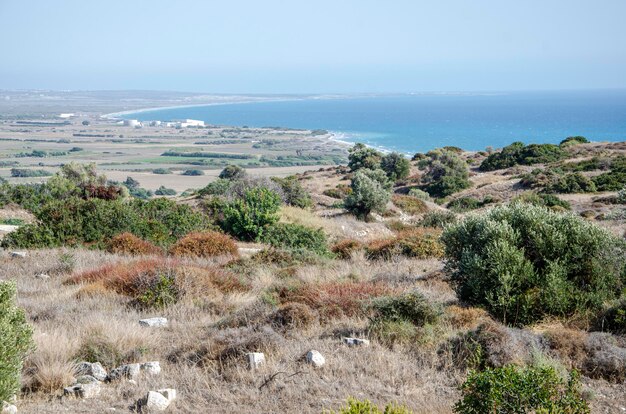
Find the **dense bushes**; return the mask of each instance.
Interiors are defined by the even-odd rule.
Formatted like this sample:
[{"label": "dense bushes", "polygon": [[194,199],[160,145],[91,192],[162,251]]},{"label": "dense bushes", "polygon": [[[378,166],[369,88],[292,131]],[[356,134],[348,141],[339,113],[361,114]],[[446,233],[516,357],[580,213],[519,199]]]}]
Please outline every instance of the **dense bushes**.
[{"label": "dense bushes", "polygon": [[328,255],[329,253],[326,235],[322,229],[313,229],[302,225],[296,224],[277,223],[275,225],[268,227],[261,237],[261,241],[268,243],[275,247],[292,251],[299,251],[304,250],[312,252],[319,255]]},{"label": "dense bushes", "polygon": [[382,410],[368,400],[361,401],[353,398],[349,398],[345,407],[343,407],[337,412],[331,412],[328,414],[412,414],[413,412],[403,406],[400,406],[392,403],[385,405],[384,409]]},{"label": "dense bushes", "polygon": [[231,237],[221,233],[212,231],[207,231],[203,232],[197,232],[191,233],[185,236],[172,245],[169,250],[170,254],[177,256],[210,257],[225,255],[238,256],[238,249],[236,244]]},{"label": "dense bushes", "polygon": [[373,170],[362,168],[355,173],[351,183],[351,192],[347,197],[344,204],[346,209],[360,218],[367,219],[372,211],[379,212],[383,212],[386,208],[386,206],[390,199],[392,183],[388,180],[386,174],[381,169]]},{"label": "dense bushes", "polygon": [[164,186],[160,186],[155,192],[154,194],[160,196],[173,196],[177,194],[176,190],[168,188],[167,188]]},{"label": "dense bushes", "polygon": [[453,407],[458,414],[498,413],[502,414],[543,413],[559,413],[582,414],[591,412],[587,403],[582,397],[578,373],[573,372],[566,383],[552,367],[533,367],[521,368],[511,365],[500,368],[488,369],[481,372],[472,372],[462,386],[462,399]]},{"label": "dense bushes", "polygon": [[429,151],[419,162],[419,168],[425,170],[422,180],[425,185],[424,190],[434,197],[445,197],[471,186],[467,165],[456,153],[441,149]]},{"label": "dense bushes", "polygon": [[12,168],[10,172],[12,177],[45,177],[52,176],[52,173],[46,170],[38,169],[30,169],[16,168]]},{"label": "dense bushes", "polygon": [[284,200],[286,204],[302,208],[307,208],[312,206],[312,201],[309,194],[302,186],[296,177],[290,175],[289,177],[283,178],[274,177],[272,180],[280,186],[284,195]]},{"label": "dense bushes", "polygon": [[395,321],[407,321],[417,326],[435,323],[440,314],[439,310],[433,307],[426,299],[423,295],[418,292],[411,292],[398,296],[393,296],[381,297],[373,300],[371,307],[374,320]]},{"label": "dense bushes", "polygon": [[233,180],[242,179],[246,176],[246,171],[242,167],[235,165],[229,165],[220,172],[219,177],[221,179]]},{"label": "dense bushes", "polygon": [[580,144],[589,143],[590,141],[586,138],[582,136],[571,136],[566,138],[560,142],[559,146],[564,147],[564,146]]},{"label": "dense bushes", "polygon": [[20,379],[24,358],[33,345],[32,338],[32,331],[26,320],[25,316],[22,310],[16,307],[16,287],[14,283],[10,282],[0,281],[0,404],[4,401],[11,401],[12,397],[19,391],[20,385]]},{"label": "dense bushes", "polygon": [[66,200],[50,201],[34,214],[39,222],[21,227],[16,231],[9,234],[2,240],[2,246],[9,246],[26,248],[49,247],[65,245],[73,246],[83,244],[104,247],[104,243],[119,233],[130,232],[141,238],[162,246],[167,246],[191,231],[203,230],[209,227],[208,218],[203,214],[194,212],[189,206],[177,204],[173,201],[162,198],[148,201],[136,200],[129,202],[121,200],[82,199],[72,198]]},{"label": "dense bushes", "polygon": [[546,163],[558,161],[564,157],[565,153],[559,146],[551,144],[531,144],[526,146],[521,142],[515,142],[505,147],[499,152],[491,153],[481,164],[480,171],[490,171],[507,168],[517,165],[531,165],[541,163]]},{"label": "dense bushes", "polygon": [[480,208],[484,206],[495,202],[494,197],[488,195],[481,200],[477,199],[473,197],[462,197],[452,200],[448,205],[448,209],[458,213],[466,212]]},{"label": "dense bushes", "polygon": [[406,213],[411,214],[420,214],[428,212],[428,207],[424,201],[418,198],[408,195],[393,194],[392,201],[394,205],[401,209]]},{"label": "dense bushes", "polygon": [[420,228],[402,231],[393,237],[373,241],[369,243],[366,249],[366,254],[369,259],[376,260],[380,259],[384,260],[388,260],[398,255],[402,255],[408,257],[423,259],[430,258],[439,258],[443,256],[444,251],[443,246],[439,241],[440,231],[434,229]]},{"label": "dense bushes", "polygon": [[278,218],[277,213],[281,203],[280,196],[274,192],[264,188],[255,188],[246,191],[242,198],[235,199],[225,207],[222,226],[224,230],[243,240],[255,240],[263,236],[263,234],[267,227],[277,222]]},{"label": "dense bushes", "polygon": [[518,196],[513,198],[510,202],[519,202],[531,204],[538,206],[542,206],[551,208],[557,210],[571,210],[571,204],[564,200],[562,200],[556,196],[551,194],[539,194],[531,192],[525,192]]},{"label": "dense bushes", "polygon": [[596,191],[596,185],[591,179],[583,175],[579,172],[571,172],[563,174],[559,169],[535,169],[522,177],[520,183],[524,186],[530,188],[541,188],[543,192],[548,194],[559,193],[567,194],[570,193],[587,193]]},{"label": "dense bushes", "polygon": [[484,215],[471,216],[459,223],[446,227],[442,237],[448,261],[446,266],[460,298],[472,304],[483,306],[497,318],[510,325],[523,325],[535,322],[548,315],[566,316],[600,309],[604,301],[617,298],[624,286],[624,274],[626,262],[626,250],[624,243],[606,231],[573,215],[556,213],[541,207],[516,203],[509,206],[496,207]]},{"label": "dense bushes", "polygon": [[601,316],[596,323],[596,328],[600,330],[610,332],[616,334],[626,334],[626,297],[607,309]]}]

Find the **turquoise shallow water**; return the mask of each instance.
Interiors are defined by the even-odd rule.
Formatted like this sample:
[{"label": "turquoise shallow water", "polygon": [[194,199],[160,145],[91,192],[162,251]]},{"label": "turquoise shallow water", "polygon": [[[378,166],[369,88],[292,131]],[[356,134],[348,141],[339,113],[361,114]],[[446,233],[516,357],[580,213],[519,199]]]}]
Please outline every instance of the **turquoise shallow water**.
[{"label": "turquoise shallow water", "polygon": [[489,146],[497,148],[518,140],[528,143],[557,143],[569,135],[583,135],[593,141],[626,141],[626,90],[606,91],[531,92],[521,93],[446,95],[403,95],[337,99],[317,99],[161,109],[123,115],[124,118],[147,120],[199,119],[211,124],[238,126],[276,126],[311,129],[324,129],[334,132],[345,141],[366,143],[374,146],[411,153],[448,145],[458,146],[468,150],[479,150]]}]

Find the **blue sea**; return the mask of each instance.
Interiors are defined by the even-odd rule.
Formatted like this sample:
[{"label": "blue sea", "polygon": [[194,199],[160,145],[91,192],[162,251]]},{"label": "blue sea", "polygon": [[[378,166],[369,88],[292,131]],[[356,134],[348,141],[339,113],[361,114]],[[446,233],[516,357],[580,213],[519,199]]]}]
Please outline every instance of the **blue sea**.
[{"label": "blue sea", "polygon": [[593,141],[626,141],[626,90],[604,90],[600,91],[580,91],[453,94],[422,94],[310,99],[160,109],[123,115],[124,118],[146,120],[171,120],[188,118],[203,120],[209,124],[258,127],[275,126],[309,129],[324,129],[335,133],[339,139],[350,142],[362,142],[372,146],[411,154],[445,146],[457,146],[467,150],[481,150],[488,146],[498,148],[515,141],[530,143],[557,143],[568,136],[581,135]]}]

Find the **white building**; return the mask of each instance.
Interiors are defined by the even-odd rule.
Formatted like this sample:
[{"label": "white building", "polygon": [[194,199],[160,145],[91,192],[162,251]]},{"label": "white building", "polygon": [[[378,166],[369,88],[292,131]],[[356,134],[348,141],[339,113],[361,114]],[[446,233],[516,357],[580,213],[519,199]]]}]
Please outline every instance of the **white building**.
[{"label": "white building", "polygon": [[137,127],[141,126],[141,122],[135,119],[132,119],[128,120],[124,120],[124,125],[126,126]]},{"label": "white building", "polygon": [[198,120],[189,119],[185,119],[180,122],[180,127],[204,127],[205,125],[204,121]]},{"label": "white building", "polygon": [[59,116],[59,118],[66,119],[68,119],[76,115],[73,113],[61,113]]}]

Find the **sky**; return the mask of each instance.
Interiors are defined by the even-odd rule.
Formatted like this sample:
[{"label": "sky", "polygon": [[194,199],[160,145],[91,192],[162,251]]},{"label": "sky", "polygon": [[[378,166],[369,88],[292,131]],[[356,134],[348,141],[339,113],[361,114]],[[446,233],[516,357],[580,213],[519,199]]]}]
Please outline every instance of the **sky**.
[{"label": "sky", "polygon": [[626,0],[233,0],[96,0],[0,0],[0,89],[109,90],[161,90],[220,93],[331,93],[449,91],[494,91],[613,88],[626,88]]}]

